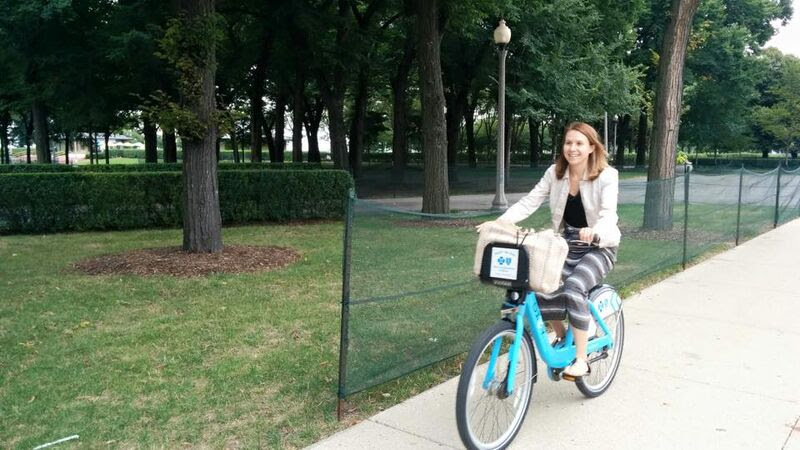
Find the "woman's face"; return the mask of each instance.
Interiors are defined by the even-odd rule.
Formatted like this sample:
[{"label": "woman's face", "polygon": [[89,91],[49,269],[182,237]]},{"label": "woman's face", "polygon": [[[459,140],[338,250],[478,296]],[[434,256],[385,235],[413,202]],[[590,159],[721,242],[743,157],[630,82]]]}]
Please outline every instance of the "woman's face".
[{"label": "woman's face", "polygon": [[576,130],[570,130],[566,133],[563,149],[564,156],[570,166],[581,165],[586,163],[590,154],[594,151],[594,146],[590,145],[588,138],[583,134]]}]

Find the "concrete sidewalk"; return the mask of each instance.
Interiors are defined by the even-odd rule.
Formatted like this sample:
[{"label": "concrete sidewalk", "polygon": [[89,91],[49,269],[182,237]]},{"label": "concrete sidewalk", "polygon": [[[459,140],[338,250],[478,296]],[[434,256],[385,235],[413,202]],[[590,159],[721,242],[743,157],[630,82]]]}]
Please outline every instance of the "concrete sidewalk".
[{"label": "concrete sidewalk", "polygon": [[[656,448],[773,449],[800,450],[800,299],[796,287],[800,272],[800,218],[646,289],[625,301],[626,337],[620,369],[612,387],[600,398],[586,400],[570,382],[553,382],[541,375],[534,388],[532,403],[522,429],[511,449],[562,449],[577,448],[612,449]],[[455,421],[455,392],[458,379],[453,379],[314,445],[312,449],[431,448],[461,448]],[[539,362],[540,376],[545,367]]]}]

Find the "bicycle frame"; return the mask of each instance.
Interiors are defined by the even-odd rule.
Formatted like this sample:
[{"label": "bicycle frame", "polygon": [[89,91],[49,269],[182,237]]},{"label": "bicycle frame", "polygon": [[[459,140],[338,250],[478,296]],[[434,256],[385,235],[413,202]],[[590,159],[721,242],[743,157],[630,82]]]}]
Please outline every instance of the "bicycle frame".
[{"label": "bicycle frame", "polygon": [[[535,293],[530,291],[526,293],[523,303],[511,309],[508,315],[513,315],[516,328],[514,340],[509,350],[509,374],[516,373],[516,367],[524,333],[525,319],[530,325],[530,330],[534,344],[542,359],[549,369],[563,369],[574,361],[576,353],[572,331],[568,329],[564,339],[564,344],[554,348],[550,342]],[[604,332],[604,336],[589,340],[586,352],[591,353],[613,348],[613,344],[607,324],[603,321],[596,308],[592,302],[588,302],[589,309],[597,324]],[[499,339],[494,342],[486,376],[482,385],[487,390],[495,374],[495,367],[502,343]],[[511,396],[514,386],[514,377],[510,375],[507,379],[506,393]]]}]

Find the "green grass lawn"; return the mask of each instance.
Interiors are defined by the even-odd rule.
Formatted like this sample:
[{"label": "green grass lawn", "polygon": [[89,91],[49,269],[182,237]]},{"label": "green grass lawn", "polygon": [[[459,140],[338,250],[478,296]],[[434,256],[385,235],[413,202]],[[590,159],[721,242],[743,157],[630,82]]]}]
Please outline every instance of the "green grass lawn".
[{"label": "green grass lawn", "polygon": [[245,446],[294,447],[307,444],[339,427],[334,418],[338,347],[342,225],[337,223],[296,226],[227,227],[224,234],[227,243],[291,245],[303,255],[300,262],[277,272],[188,279],[124,276],[89,277],[70,272],[69,266],[86,257],[136,248],[180,244],[180,230],[163,230],[0,237],[0,347],[0,448],[30,447],[76,433],[93,448],[113,440],[113,447],[177,447],[187,443],[222,447],[235,441]]},{"label": "green grass lawn", "polygon": [[[0,448],[28,448],[76,433],[88,447],[179,447],[183,446],[295,448],[305,446],[458,373],[460,357],[446,358],[466,349],[481,328],[495,320],[502,291],[477,284],[471,276],[475,234],[471,226],[443,227],[408,222],[416,217],[372,212],[356,214],[353,234],[352,299],[347,392],[355,392],[444,358],[444,362],[348,397],[348,419],[340,424],[335,419],[340,321],[342,226],[339,222],[231,227],[223,229],[226,244],[293,246],[302,256],[297,263],[273,272],[184,279],[129,276],[84,276],[69,269],[73,263],[87,257],[139,248],[179,245],[181,230],[155,230],[0,237],[0,411]],[[676,230],[655,236],[633,234],[624,238],[619,262],[609,280],[632,289],[656,274],[675,269],[681,260],[682,205],[676,206]],[[691,208],[690,232],[689,257],[696,258],[728,247],[735,227],[736,207],[705,205]],[[770,218],[766,209],[745,208],[747,237],[766,229]],[[641,223],[641,206],[624,205],[620,207],[621,224],[633,230]],[[547,223],[547,211],[540,211],[524,224],[539,227]]]}]

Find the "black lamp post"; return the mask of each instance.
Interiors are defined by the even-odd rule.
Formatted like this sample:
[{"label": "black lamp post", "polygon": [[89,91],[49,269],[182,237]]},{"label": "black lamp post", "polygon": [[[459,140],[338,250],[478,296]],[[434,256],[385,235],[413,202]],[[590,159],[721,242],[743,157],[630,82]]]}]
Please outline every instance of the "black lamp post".
[{"label": "black lamp post", "polygon": [[494,42],[498,45],[499,63],[498,115],[499,119],[497,139],[497,152],[496,194],[492,204],[492,209],[501,211],[507,209],[508,205],[504,191],[505,179],[504,165],[505,161],[504,155],[505,151],[504,139],[505,129],[505,61],[507,53],[507,45],[510,41],[511,37],[511,31],[506,25],[504,20],[500,20],[498,26],[494,31]]}]

